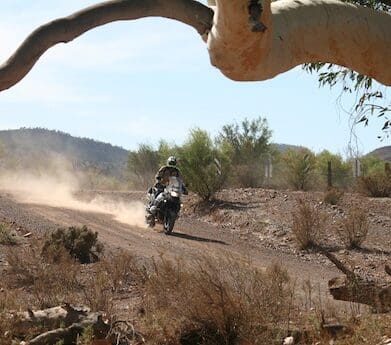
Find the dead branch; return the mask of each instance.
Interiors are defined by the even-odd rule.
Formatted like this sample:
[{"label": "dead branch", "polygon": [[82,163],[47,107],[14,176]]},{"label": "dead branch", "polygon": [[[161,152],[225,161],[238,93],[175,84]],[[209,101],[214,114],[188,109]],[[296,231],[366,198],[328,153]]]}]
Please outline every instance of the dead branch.
[{"label": "dead branch", "polygon": [[339,260],[332,254],[322,249],[322,253],[342,271],[345,275],[345,277],[338,277],[331,279],[328,283],[330,292],[334,299],[338,300],[347,301],[364,304],[371,306],[374,312],[382,313],[391,312],[391,283],[366,279],[356,274],[350,270]]},{"label": "dead branch", "polygon": [[18,82],[27,74],[42,55],[50,48],[58,43],[66,43],[71,41],[91,29],[111,22],[123,20],[133,20],[145,17],[153,17],[157,16],[176,20],[194,27],[200,35],[205,35],[212,26],[213,12],[209,7],[193,0],[112,0],[97,4],[79,11],[67,17],[54,20],[38,28],[30,34],[14,53],[4,64],[0,66],[0,91],[4,90],[9,88]]}]

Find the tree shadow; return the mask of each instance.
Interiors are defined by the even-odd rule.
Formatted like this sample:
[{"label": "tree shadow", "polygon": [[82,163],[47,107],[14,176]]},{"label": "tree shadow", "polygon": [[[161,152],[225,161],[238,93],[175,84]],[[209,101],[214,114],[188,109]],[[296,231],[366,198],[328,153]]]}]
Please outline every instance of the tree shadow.
[{"label": "tree shadow", "polygon": [[251,209],[255,208],[259,206],[259,202],[244,202],[234,201],[236,202],[226,201],[217,199],[210,202],[210,206],[213,210],[214,208],[223,209],[236,210]]},{"label": "tree shadow", "polygon": [[191,235],[182,233],[174,232],[173,232],[169,235],[171,236],[185,239],[194,241],[203,242],[220,244],[225,245],[230,245],[224,241],[212,239],[201,237]]},{"label": "tree shadow", "polygon": [[368,254],[376,254],[387,255],[391,255],[391,251],[377,248],[359,247],[351,249],[352,250],[363,253]]},{"label": "tree shadow", "polygon": [[358,253],[368,254],[372,254],[391,255],[391,251],[389,250],[381,249],[377,248],[359,247],[349,247],[337,245],[322,244],[320,245],[315,245],[308,249],[309,252],[317,252],[321,253],[321,252],[325,251],[333,253],[339,252],[341,250],[345,250]]},{"label": "tree shadow", "polygon": [[259,207],[260,202],[256,202],[250,201],[246,202],[234,201],[236,202],[231,201],[227,201],[218,199],[212,199],[214,200],[201,201],[194,205],[194,212],[200,212],[203,214],[209,214],[211,211],[220,209],[223,210],[238,210],[253,209]]}]

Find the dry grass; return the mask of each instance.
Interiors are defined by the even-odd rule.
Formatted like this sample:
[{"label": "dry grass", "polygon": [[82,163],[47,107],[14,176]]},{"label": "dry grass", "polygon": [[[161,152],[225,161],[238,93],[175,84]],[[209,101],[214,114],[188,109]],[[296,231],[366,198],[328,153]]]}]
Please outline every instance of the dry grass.
[{"label": "dry grass", "polygon": [[7,258],[9,265],[6,273],[7,283],[10,288],[18,288],[23,287],[29,290],[31,302],[38,308],[45,308],[57,305],[65,301],[72,300],[74,294],[80,287],[77,277],[80,271],[80,267],[63,249],[56,252],[56,259],[54,263],[52,259],[48,261],[42,258],[40,247],[33,245],[25,247],[20,250],[9,251]]},{"label": "dry grass", "polygon": [[366,211],[356,206],[349,209],[347,213],[339,223],[336,229],[339,236],[345,245],[349,248],[359,248],[365,240],[367,236],[369,229],[368,216]]},{"label": "dry grass", "polygon": [[[292,328],[306,329],[302,344],[327,344],[330,337],[322,332],[320,315],[326,307],[310,282],[305,282],[303,288],[306,292],[306,300],[303,305],[296,296],[295,285],[281,266],[273,264],[265,270],[259,270],[250,262],[231,257],[227,258],[207,257],[169,260],[163,256],[148,264],[123,251],[108,255],[99,262],[89,265],[82,265],[74,260],[65,252],[55,261],[42,257],[38,244],[27,247],[11,247],[7,259],[9,266],[0,284],[0,344],[11,344],[12,336],[12,320],[3,316],[6,311],[57,305],[63,301],[84,304],[95,310],[104,310],[109,318],[113,311],[113,301],[133,288],[142,296],[140,309],[144,312],[138,315],[135,325],[145,335],[148,344],[217,345],[281,344],[282,340]],[[386,315],[381,318],[371,315],[338,315],[338,310],[329,309],[327,314],[340,322],[346,324],[354,330],[353,335],[342,337],[336,340],[335,345],[379,344],[383,336],[391,336],[391,316]],[[90,344],[91,336],[87,330],[80,340],[80,344]]]},{"label": "dry grass", "polygon": [[353,331],[352,333],[339,339],[335,344],[338,345],[377,344],[381,345],[385,343],[384,339],[391,339],[391,314],[377,315],[369,314],[365,314],[355,318],[349,319],[349,326],[352,327]]},{"label": "dry grass", "polygon": [[298,203],[297,209],[292,213],[292,231],[295,237],[297,244],[300,249],[307,249],[312,247],[316,247],[319,243],[321,238],[324,233],[326,216],[317,208],[313,206],[308,202],[302,199],[298,199],[297,203]]},{"label": "dry grass", "polygon": [[357,188],[360,193],[367,196],[376,197],[391,197],[391,174],[386,172],[384,173],[380,173],[362,177],[357,181]]},{"label": "dry grass", "polygon": [[[78,262],[64,249],[59,249],[55,252],[47,252],[42,256],[42,247],[37,241],[28,246],[9,249],[6,258],[8,263],[6,271],[2,272],[2,279],[0,283],[0,344],[11,344],[11,338],[16,336],[13,322],[18,322],[13,318],[5,317],[6,313],[12,311],[31,309],[42,309],[59,305],[66,302],[86,305],[94,311],[103,311],[109,318],[113,310],[113,300],[120,292],[120,288],[130,284],[133,278],[132,271],[138,271],[133,267],[131,255],[120,252],[116,255],[111,255],[99,263],[88,265],[83,265]],[[23,335],[22,340],[45,331],[45,327],[38,329],[31,329],[28,334]],[[79,344],[89,344],[86,338],[80,338],[84,340]],[[55,260],[51,255],[56,255]]]},{"label": "dry grass", "polygon": [[326,204],[332,205],[336,205],[339,204],[339,203],[342,198],[344,193],[336,188],[331,188],[324,193],[323,200]]},{"label": "dry grass", "polygon": [[175,262],[162,258],[159,262],[154,263],[153,270],[146,280],[144,287],[144,304],[146,311],[144,322],[151,344],[276,344],[282,339],[280,332],[283,328],[289,315],[292,291],[286,271],[276,265],[269,268],[265,273],[254,268],[251,264],[233,259],[213,259],[209,258],[197,259],[191,266],[179,260]]}]

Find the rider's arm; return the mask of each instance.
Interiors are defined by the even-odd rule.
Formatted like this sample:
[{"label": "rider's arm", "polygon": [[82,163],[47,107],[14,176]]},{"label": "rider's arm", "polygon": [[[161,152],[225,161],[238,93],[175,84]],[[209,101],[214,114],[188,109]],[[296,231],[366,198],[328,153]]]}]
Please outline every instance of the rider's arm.
[{"label": "rider's arm", "polygon": [[155,176],[155,179],[159,182],[160,182],[163,176],[165,167],[161,167]]}]

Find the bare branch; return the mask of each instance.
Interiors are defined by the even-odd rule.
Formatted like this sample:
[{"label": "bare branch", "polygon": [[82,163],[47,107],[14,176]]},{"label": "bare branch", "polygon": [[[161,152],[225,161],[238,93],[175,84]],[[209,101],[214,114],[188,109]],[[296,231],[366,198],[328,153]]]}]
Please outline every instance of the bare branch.
[{"label": "bare branch", "polygon": [[66,43],[71,41],[91,29],[111,22],[123,20],[132,20],[146,17],[157,16],[177,20],[193,27],[197,30],[200,35],[204,34],[212,27],[213,12],[210,8],[194,0],[111,0],[86,8],[67,17],[54,20],[38,28],[28,36],[15,52],[4,64],[0,66],[0,91],[7,89],[14,85],[19,81],[27,74],[42,55],[50,48],[58,43]]}]

